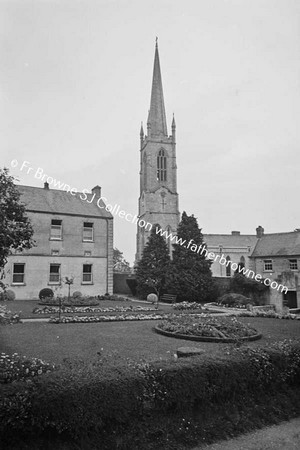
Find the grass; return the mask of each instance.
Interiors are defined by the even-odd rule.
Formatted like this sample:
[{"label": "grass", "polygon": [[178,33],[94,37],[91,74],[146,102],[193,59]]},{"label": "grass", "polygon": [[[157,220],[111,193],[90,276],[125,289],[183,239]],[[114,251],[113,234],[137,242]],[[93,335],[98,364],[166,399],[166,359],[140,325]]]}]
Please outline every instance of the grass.
[{"label": "grass", "polygon": [[[194,342],[188,343],[184,340],[166,337],[153,332],[153,328],[159,321],[139,322],[89,323],[57,324],[51,324],[38,322],[1,326],[0,352],[12,353],[16,352],[21,355],[37,357],[49,362],[62,363],[64,358],[89,360],[97,357],[97,352],[107,355],[119,355],[125,358],[138,359],[143,358],[149,360],[170,359],[179,347],[188,346],[198,347],[210,354],[223,353],[227,344],[204,343]],[[247,318],[239,318],[244,323],[248,324],[263,334],[263,338],[259,341],[248,343],[243,345],[259,346],[285,339],[293,339],[300,336],[300,321],[284,320],[265,318]]]}]

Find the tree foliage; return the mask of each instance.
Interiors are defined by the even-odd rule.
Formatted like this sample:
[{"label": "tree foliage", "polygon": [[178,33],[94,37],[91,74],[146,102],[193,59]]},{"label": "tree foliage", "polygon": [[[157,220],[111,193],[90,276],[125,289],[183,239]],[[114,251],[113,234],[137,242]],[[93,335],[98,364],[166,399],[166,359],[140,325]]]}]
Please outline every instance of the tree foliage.
[{"label": "tree foliage", "polygon": [[113,268],[115,272],[121,272],[130,273],[131,271],[130,265],[128,261],[126,261],[123,255],[123,252],[116,248],[114,248],[113,251]]},{"label": "tree foliage", "polygon": [[197,220],[193,215],[189,216],[183,212],[181,221],[178,227],[177,234],[177,242],[180,238],[182,243],[173,244],[173,259],[171,263],[168,279],[168,289],[176,294],[181,301],[198,302],[211,300],[215,292],[215,286],[212,278],[212,274],[210,268],[212,262],[205,257],[206,252],[201,253],[203,248],[206,249],[201,231],[199,228]]},{"label": "tree foliage", "polygon": [[164,288],[170,261],[168,246],[164,238],[160,234],[156,234],[156,230],[160,229],[160,224],[155,224],[152,228],[150,236],[144,248],[141,260],[136,265],[136,269],[137,290],[140,295],[145,296],[147,293],[154,292],[159,296]]},{"label": "tree foliage", "polygon": [[35,244],[32,238],[33,234],[33,229],[29,220],[25,212],[25,207],[20,201],[20,194],[14,182],[14,178],[10,176],[7,168],[0,169],[0,287],[5,288],[5,286],[2,280],[4,276],[4,267],[7,261],[8,256],[12,254],[13,250],[22,251],[25,249],[29,249]]}]

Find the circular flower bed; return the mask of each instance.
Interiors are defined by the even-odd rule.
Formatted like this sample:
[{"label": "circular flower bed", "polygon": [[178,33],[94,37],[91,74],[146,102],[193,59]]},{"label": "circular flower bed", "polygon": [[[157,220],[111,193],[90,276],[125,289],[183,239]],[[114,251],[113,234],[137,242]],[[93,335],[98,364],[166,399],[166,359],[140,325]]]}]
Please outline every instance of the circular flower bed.
[{"label": "circular flower bed", "polygon": [[221,342],[234,342],[238,340],[255,340],[261,338],[261,335],[254,329],[238,321],[235,317],[231,318],[217,318],[192,315],[184,315],[180,316],[172,316],[160,323],[155,327],[155,331],[164,335],[177,338],[200,341]]}]

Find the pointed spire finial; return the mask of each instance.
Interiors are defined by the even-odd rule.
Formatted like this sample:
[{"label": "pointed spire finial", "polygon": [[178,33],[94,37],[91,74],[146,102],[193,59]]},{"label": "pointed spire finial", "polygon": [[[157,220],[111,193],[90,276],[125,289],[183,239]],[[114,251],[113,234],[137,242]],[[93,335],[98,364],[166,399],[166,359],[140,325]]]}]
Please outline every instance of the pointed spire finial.
[{"label": "pointed spire finial", "polygon": [[143,123],[142,121],[141,123],[140,136],[143,137],[144,136]]},{"label": "pointed spire finial", "polygon": [[158,37],[156,37],[155,55],[153,73],[152,86],[150,107],[147,125],[151,130],[151,136],[156,137],[168,137],[167,130],[164,101],[161,74],[158,47],[157,40],[158,42]]},{"label": "pointed spire finial", "polygon": [[173,113],[172,128],[176,128],[176,126],[174,112]]},{"label": "pointed spire finial", "polygon": [[158,48],[158,37],[156,35],[156,48]]}]

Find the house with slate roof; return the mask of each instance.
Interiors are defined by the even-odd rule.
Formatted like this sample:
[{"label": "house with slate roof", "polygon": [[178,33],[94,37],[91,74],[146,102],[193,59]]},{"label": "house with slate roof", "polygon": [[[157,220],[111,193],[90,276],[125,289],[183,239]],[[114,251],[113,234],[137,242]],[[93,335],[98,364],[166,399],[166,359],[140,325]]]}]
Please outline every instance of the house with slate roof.
[{"label": "house with slate roof", "polygon": [[[216,255],[223,255],[226,260],[241,265],[247,269],[250,267],[250,257],[254,249],[258,239],[260,228],[258,227],[256,235],[243,235],[238,231],[232,231],[231,234],[204,234],[203,239],[206,244],[208,252],[212,252]],[[211,267],[212,273],[214,277],[229,277],[233,276],[234,272],[232,269],[230,264],[226,265],[221,265],[218,260],[212,263]]]},{"label": "house with slate roof", "polygon": [[251,255],[251,269],[265,277],[275,281],[287,287],[289,292],[283,293],[275,289],[270,289],[270,303],[275,305],[277,309],[281,309],[283,305],[292,308],[300,308],[300,278],[299,274],[300,268],[300,231],[296,230],[292,232],[277,233],[262,235],[257,241],[256,245]]},{"label": "house with slate roof", "polygon": [[64,283],[65,277],[74,278],[74,283],[71,287],[73,292],[78,290],[84,295],[99,295],[112,292],[113,286],[113,216],[107,210],[101,196],[101,188],[97,185],[89,194],[50,189],[49,184],[45,183],[43,188],[27,186],[17,186],[21,194],[21,202],[25,204],[27,214],[33,226],[36,245],[28,250],[11,255],[5,268],[5,277],[4,281],[16,295],[16,299],[37,299],[41,288],[51,288],[56,294],[67,295],[69,287]]}]

